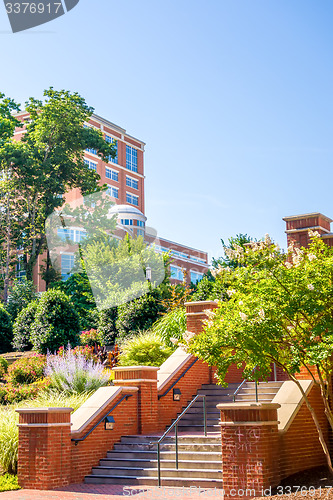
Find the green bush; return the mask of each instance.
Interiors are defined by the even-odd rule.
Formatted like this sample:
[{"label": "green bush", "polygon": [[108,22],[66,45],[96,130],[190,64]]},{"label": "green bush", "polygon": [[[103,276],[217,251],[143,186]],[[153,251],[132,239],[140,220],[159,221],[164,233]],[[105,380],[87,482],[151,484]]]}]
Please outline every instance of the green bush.
[{"label": "green bush", "polygon": [[6,377],[7,382],[15,386],[22,384],[29,384],[37,381],[43,378],[46,365],[46,357],[42,355],[38,354],[34,354],[27,357],[23,357],[14,362],[8,369]]},{"label": "green bush", "polygon": [[12,324],[11,319],[9,314],[1,304],[0,307],[0,353],[5,353],[11,350],[12,334]]},{"label": "green bush", "polygon": [[14,386],[11,384],[6,384],[6,386],[0,387],[0,405],[11,405],[26,400],[31,400],[37,397],[41,390],[46,389],[49,385],[49,381],[46,379],[42,379],[36,383],[24,384],[18,386]]},{"label": "green bush", "polygon": [[100,311],[99,317],[98,330],[101,334],[103,338],[104,345],[110,345],[114,344],[117,335],[116,322],[118,314],[118,309],[115,307]]},{"label": "green bush", "polygon": [[161,296],[158,290],[153,290],[153,291],[141,297],[118,307],[118,318],[116,322],[116,327],[118,331],[118,338],[120,342],[129,336],[143,330],[148,330],[166,309],[161,300]]},{"label": "green bush", "polygon": [[15,475],[6,473],[6,474],[0,476],[0,492],[17,490],[21,489],[18,483],[18,477]]},{"label": "green bush", "polygon": [[35,318],[38,303],[36,301],[32,302],[25,308],[19,313],[14,323],[13,330],[13,340],[12,345],[15,351],[20,351],[31,350],[32,344],[30,339],[31,335],[31,328]]},{"label": "green bush", "polygon": [[61,346],[69,344],[72,346],[79,345],[79,340],[80,322],[79,317],[75,309],[68,296],[58,290],[51,290],[44,293],[38,304],[34,323],[32,325],[31,339],[34,349],[38,352],[45,353],[49,350],[54,353]]},{"label": "green bush", "polygon": [[154,323],[151,330],[155,333],[159,335],[169,347],[173,347],[176,340],[182,340],[183,334],[185,333],[187,324],[186,321],[186,312],[185,308],[177,308],[170,311]]},{"label": "green bush", "polygon": [[13,322],[17,316],[23,309],[27,307],[30,302],[37,300],[38,297],[36,293],[35,288],[33,281],[30,281],[25,278],[21,280],[15,280],[13,285],[10,290],[10,294],[8,303],[6,309],[10,315]]},{"label": "green bush", "polygon": [[7,373],[8,367],[8,363],[6,359],[2,357],[0,357],[0,379],[3,379],[5,374]]},{"label": "green bush", "polygon": [[0,409],[0,466],[3,471],[15,474],[17,470],[18,444],[18,414],[9,409]]},{"label": "green bush", "polygon": [[102,346],[104,345],[104,339],[102,333],[94,329],[92,329],[88,331],[83,331],[80,335],[80,342],[82,346],[93,346],[96,344]]},{"label": "green bush", "polygon": [[150,331],[145,331],[128,338],[121,344],[121,354],[119,360],[119,364],[122,366],[140,365],[151,366],[159,366],[172,354],[173,349],[165,345],[163,339],[158,335]]}]

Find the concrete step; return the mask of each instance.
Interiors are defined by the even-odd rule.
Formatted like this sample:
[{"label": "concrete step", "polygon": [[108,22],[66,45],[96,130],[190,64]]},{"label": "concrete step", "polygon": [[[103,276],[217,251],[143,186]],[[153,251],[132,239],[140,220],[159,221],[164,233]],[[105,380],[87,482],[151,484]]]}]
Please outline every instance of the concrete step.
[{"label": "concrete step", "polygon": [[[179,451],[204,451],[219,452],[221,448],[221,443],[215,444],[187,443],[183,443],[179,442],[178,447]],[[127,451],[137,450],[146,451],[157,451],[157,445],[147,443],[143,443],[139,445],[138,443],[114,443],[114,451],[124,450]],[[161,450],[166,451],[175,451],[175,444],[170,443],[164,444],[164,442],[161,446]]]},{"label": "concrete step", "polygon": [[[92,468],[92,475],[105,476],[109,476],[116,477],[114,476],[141,477],[157,477],[158,472],[157,468],[124,467],[111,467],[100,466]],[[186,469],[164,468],[163,471],[163,477],[184,478],[190,477],[194,480],[199,478],[208,479],[222,479],[222,473],[221,469]]]},{"label": "concrete step", "polygon": [[203,384],[201,388],[201,390],[220,389],[235,389],[241,384],[239,383],[229,383],[228,385],[224,387],[224,386],[217,384]]},{"label": "concrete step", "polygon": [[[130,435],[121,437],[120,444],[150,444],[158,441],[161,436],[157,435]],[[178,436],[179,443],[206,444],[217,444],[221,442],[221,438],[218,436],[198,436]],[[174,436],[170,433],[171,435],[164,438],[162,444],[174,443]]]},{"label": "concrete step", "polygon": [[[203,462],[217,461],[222,460],[221,447],[219,451],[179,451],[179,460],[186,461],[191,461],[196,460],[199,462]],[[157,459],[157,451],[142,451],[136,450],[132,451],[122,450],[117,451],[111,451],[107,453],[107,459],[126,459],[133,460],[131,459],[146,460],[153,460]],[[175,452],[169,451],[161,451],[161,460],[168,460],[175,461]]]},{"label": "concrete step", "polygon": [[[105,467],[129,467],[150,468],[157,468],[158,463],[157,459],[153,459],[119,458],[108,458],[100,460],[100,466]],[[182,460],[178,459],[178,465],[179,469],[212,469],[219,470],[221,467],[221,460],[206,460],[202,459],[202,461],[194,460]],[[173,460],[161,460],[161,468],[167,468],[171,469],[176,467],[175,456]]]},{"label": "concrete step", "polygon": [[[194,485],[198,488],[212,488],[221,489],[223,485],[222,479],[194,479],[190,477],[186,478],[179,478],[163,477],[162,475],[161,482],[161,486],[188,487],[188,488]],[[122,484],[128,486],[129,482],[128,476],[114,476],[114,477],[107,475],[89,475],[85,477],[85,482],[89,484]],[[156,486],[158,485],[157,478],[146,476],[142,476],[140,477],[131,477],[130,481],[131,485]]]}]

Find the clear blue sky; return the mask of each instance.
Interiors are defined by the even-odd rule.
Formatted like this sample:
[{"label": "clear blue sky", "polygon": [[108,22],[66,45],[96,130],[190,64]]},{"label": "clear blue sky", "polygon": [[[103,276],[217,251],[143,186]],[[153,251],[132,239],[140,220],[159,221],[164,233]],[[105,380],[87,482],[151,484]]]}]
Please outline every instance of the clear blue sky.
[{"label": "clear blue sky", "polygon": [[25,33],[11,34],[4,7],[0,5],[1,90],[22,103],[30,96],[41,97],[43,89],[49,86],[79,91],[97,112],[147,143],[145,159],[146,179],[146,214],[161,236],[209,251],[210,257],[221,255],[220,237],[224,239],[241,232],[260,238],[267,232],[285,248],[285,240],[283,216],[318,211],[333,218],[332,186],[333,134],[333,5],[331,0],[245,0],[169,1],[149,0],[80,0],[79,5],[66,15],[48,24]]}]

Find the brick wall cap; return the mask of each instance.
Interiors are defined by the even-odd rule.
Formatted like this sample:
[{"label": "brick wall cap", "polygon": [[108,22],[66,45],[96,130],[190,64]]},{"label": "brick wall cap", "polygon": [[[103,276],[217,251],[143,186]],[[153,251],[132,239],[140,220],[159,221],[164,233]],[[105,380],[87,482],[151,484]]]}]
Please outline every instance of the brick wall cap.
[{"label": "brick wall cap", "polygon": [[200,301],[186,302],[185,303],[184,305],[187,307],[187,306],[203,304],[204,305],[211,304],[215,304],[215,305],[219,302],[217,301],[208,300],[204,301]]},{"label": "brick wall cap", "polygon": [[326,220],[330,223],[333,222],[330,218],[319,212],[312,212],[314,213],[310,213],[297,215],[283,217],[282,221],[283,220],[287,222],[288,221],[301,219],[313,217],[321,217]]},{"label": "brick wall cap", "polygon": [[18,408],[14,410],[20,414],[29,413],[70,413],[74,411],[74,409],[73,408],[63,407],[58,407],[60,408],[54,407],[48,407],[50,408],[44,407],[38,407],[32,408],[26,407],[28,408]]},{"label": "brick wall cap", "polygon": [[242,410],[247,409],[252,410],[256,409],[261,410],[261,409],[266,410],[271,410],[280,408],[282,406],[278,403],[246,403],[237,402],[233,403],[221,403],[216,406],[218,410]]},{"label": "brick wall cap", "polygon": [[158,367],[150,366],[139,365],[141,366],[121,366],[113,368],[113,371],[120,371],[118,372],[125,371],[140,371],[145,370],[157,371],[161,368]]}]

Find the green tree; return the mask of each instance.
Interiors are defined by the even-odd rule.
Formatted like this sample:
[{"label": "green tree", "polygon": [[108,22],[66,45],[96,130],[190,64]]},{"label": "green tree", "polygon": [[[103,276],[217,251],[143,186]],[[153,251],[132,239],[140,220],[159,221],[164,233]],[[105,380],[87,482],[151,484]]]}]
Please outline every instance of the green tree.
[{"label": "green tree", "polygon": [[[15,180],[15,185],[11,191],[11,202],[14,203],[15,215],[20,222],[20,235],[11,236],[11,248],[22,246],[23,263],[28,279],[32,279],[32,273],[38,257],[46,248],[45,221],[54,210],[63,204],[62,195],[74,188],[79,188],[83,194],[101,190],[98,184],[99,176],[84,164],[84,150],[93,147],[104,161],[115,154],[114,146],[105,141],[101,131],[83,125],[92,116],[93,108],[89,107],[78,93],[71,93],[65,90],[57,91],[52,88],[44,91],[44,102],[31,97],[24,108],[29,112],[31,122],[27,125],[22,140],[17,142],[8,137],[17,123],[9,117],[8,110],[18,110],[18,105],[2,96],[1,126],[3,138],[0,142],[0,168],[9,178]],[[9,201],[4,197],[0,197],[0,204],[5,208]]]},{"label": "green tree", "polygon": [[[219,381],[223,381],[229,366],[234,362],[239,366],[245,364],[244,377],[249,377],[255,366],[254,378],[267,378],[271,371],[271,364],[275,363],[284,370],[299,388],[316,426],[331,471],[332,464],[317,415],[302,387],[295,375],[304,367],[316,385],[320,387],[325,412],[331,427],[333,428],[333,414],[330,404],[332,400],[333,348],[333,249],[325,245],[318,233],[311,233],[311,245],[307,249],[290,247],[286,256],[266,235],[265,241],[253,243],[244,249],[236,248],[229,258],[237,259],[240,265],[233,270],[229,268],[219,268],[220,277],[228,286],[228,299],[220,302],[217,311],[211,313],[204,332],[189,340],[189,350],[211,365],[216,365]],[[313,367],[317,375],[313,375],[309,367]]]},{"label": "green tree", "polygon": [[222,238],[221,241],[225,256],[217,259],[213,258],[212,263],[213,268],[225,267],[229,267],[234,269],[240,265],[239,258],[239,254],[245,246],[253,241],[251,237],[246,234],[239,233],[234,237],[229,238],[227,245]]},{"label": "green tree", "polygon": [[38,304],[34,322],[31,329],[31,341],[33,345],[33,349],[44,354],[49,350],[54,353],[59,347],[68,345],[75,346],[79,344],[80,321],[79,316],[69,298],[62,292],[58,290],[50,290],[44,293]]},{"label": "green tree", "polygon": [[37,301],[33,301],[18,314],[14,323],[13,328],[13,340],[12,344],[15,351],[28,351],[32,349],[31,334],[31,329],[35,319],[38,303]]},{"label": "green tree", "polygon": [[0,307],[0,353],[5,353],[11,349],[12,335],[12,324],[10,316],[1,304]]},{"label": "green tree", "polygon": [[28,281],[25,277],[21,280],[15,280],[11,288],[9,300],[6,308],[14,322],[17,316],[23,309],[27,307],[29,303],[36,300],[37,296],[35,288],[33,281]]}]

